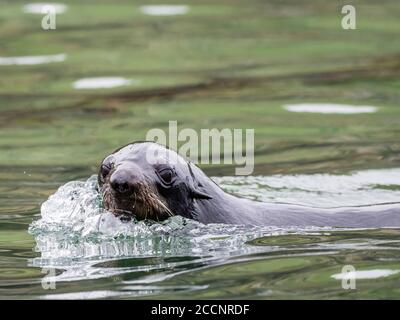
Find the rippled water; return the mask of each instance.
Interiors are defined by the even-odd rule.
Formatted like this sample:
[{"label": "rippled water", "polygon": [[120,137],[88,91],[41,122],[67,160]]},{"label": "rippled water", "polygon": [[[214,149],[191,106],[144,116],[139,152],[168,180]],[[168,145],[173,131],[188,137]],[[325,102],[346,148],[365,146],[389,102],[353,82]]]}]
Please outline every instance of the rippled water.
[{"label": "rippled water", "polygon": [[[341,30],[337,2],[285,1],[187,1],[178,3],[115,1],[73,1],[52,3],[57,14],[55,31],[42,31],[44,0],[31,1],[2,1],[8,5],[1,6],[0,92],[0,298],[28,299],[69,298],[262,298],[400,298],[399,229],[361,230],[336,230],[324,228],[288,229],[199,224],[176,217],[161,224],[141,223],[123,223],[101,209],[93,180],[87,181],[103,156],[129,141],[142,140],[150,128],[167,128],[169,120],[175,120],[185,128],[242,128],[255,129],[256,174],[284,173],[288,175],[214,178],[228,191],[259,201],[284,202],[323,207],[378,204],[399,201],[400,169],[361,171],[345,175],[289,175],[295,172],[344,172],[354,170],[400,167],[399,121],[400,55],[398,3],[394,1],[358,3],[356,9],[362,11],[362,21],[355,32]],[[357,290],[343,290],[341,284],[349,275],[346,266],[353,266]],[[229,165],[209,168],[216,175],[226,174],[234,169]],[[46,290],[48,284],[55,284],[55,288]]]},{"label": "rippled water", "polygon": [[[38,169],[18,175],[13,172],[1,172],[1,231],[0,238],[0,295],[15,298],[72,299],[124,297],[152,298],[308,298],[399,297],[400,264],[399,245],[399,229],[367,230],[316,228],[247,227],[217,224],[205,225],[176,216],[162,223],[140,222],[122,222],[101,208],[101,200],[96,190],[96,177],[60,184],[71,172],[56,168],[51,171]],[[214,179],[226,190],[255,200],[298,203],[322,207],[397,202],[400,194],[400,169],[358,171],[348,175],[331,175],[327,174],[259,176],[243,178],[237,177],[219,177]],[[342,279],[346,279],[346,273],[341,269],[346,265],[354,266],[358,290],[344,290],[341,286]],[[44,290],[43,285],[55,283],[55,289]],[[51,196],[58,184],[62,186]],[[83,173],[75,173],[78,178]]]}]

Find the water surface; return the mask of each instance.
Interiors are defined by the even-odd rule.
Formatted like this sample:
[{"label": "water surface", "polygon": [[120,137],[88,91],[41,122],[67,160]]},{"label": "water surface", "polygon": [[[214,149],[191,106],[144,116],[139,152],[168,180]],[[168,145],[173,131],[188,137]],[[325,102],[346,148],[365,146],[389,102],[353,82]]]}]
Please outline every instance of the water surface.
[{"label": "water surface", "polygon": [[[125,225],[106,215],[100,220],[101,211],[91,184],[84,185],[103,157],[122,145],[145,138],[148,130],[155,128],[167,130],[169,121],[178,121],[178,128],[209,129],[255,129],[255,173],[251,178],[234,178],[232,165],[205,168],[227,191],[259,201],[283,202],[325,207],[399,202],[400,132],[400,44],[398,37],[400,26],[398,1],[358,2],[357,11],[363,17],[355,30],[342,30],[340,9],[336,1],[316,0],[281,1],[249,0],[172,3],[143,8],[147,4],[123,0],[96,3],[92,0],[68,1],[68,6],[58,3],[57,30],[42,31],[41,4],[7,0],[1,8],[0,89],[0,297],[36,299],[59,298],[331,298],[400,298],[399,275],[398,230],[352,230],[257,228],[215,225],[207,226],[176,218],[159,225],[149,224]],[[80,79],[116,76],[126,79],[140,79],[140,83],[104,89],[76,90],[72,84]],[[357,290],[342,290],[340,278],[343,264],[356,267]],[[281,106],[306,104],[321,110],[320,103],[333,104],[335,113],[289,112]],[[44,290],[41,283],[49,268],[55,268],[56,290]],[[47,210],[40,211],[41,204],[60,187],[71,182],[65,195],[57,193],[58,203],[47,202]],[[358,106],[377,107],[376,112],[348,113]],[[24,12],[24,5],[34,9],[35,14]],[[70,201],[66,195],[75,190],[75,199]],[[346,113],[335,108],[346,105]]]},{"label": "water surface", "polygon": [[[101,208],[101,200],[96,190],[96,177],[82,178],[87,169],[37,168],[28,173],[2,172],[0,185],[2,198],[0,209],[2,236],[0,243],[1,278],[0,291],[2,297],[54,299],[123,298],[330,298],[378,297],[398,298],[399,270],[400,270],[399,239],[400,229],[361,230],[321,228],[248,227],[217,224],[205,225],[176,216],[162,223],[143,222],[122,222]],[[289,202],[323,207],[395,202],[400,195],[400,169],[364,170],[346,175],[323,174],[258,176],[245,178],[233,177],[218,177],[214,178],[224,189],[237,195],[270,202]],[[355,266],[358,290],[349,291],[341,288],[341,280],[347,276],[342,273],[342,267],[349,264]],[[41,285],[55,280],[56,289],[45,290]],[[75,181],[64,181],[69,176],[75,176]]]}]

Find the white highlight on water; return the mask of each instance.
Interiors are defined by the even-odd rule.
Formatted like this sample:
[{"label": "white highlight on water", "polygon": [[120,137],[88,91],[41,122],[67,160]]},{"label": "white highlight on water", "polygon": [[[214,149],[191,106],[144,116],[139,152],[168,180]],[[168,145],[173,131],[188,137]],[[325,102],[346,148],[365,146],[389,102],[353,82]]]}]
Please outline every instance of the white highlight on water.
[{"label": "white highlight on water", "polygon": [[188,13],[189,9],[189,6],[185,5],[148,5],[140,7],[141,12],[148,15],[157,16],[182,15]]},{"label": "white highlight on water", "polygon": [[54,8],[56,14],[61,14],[67,11],[67,5],[60,3],[30,3],[32,4],[27,4],[23,6],[23,10],[25,13],[40,14],[44,14],[43,9],[46,7],[50,6]]},{"label": "white highlight on water", "polygon": [[92,77],[90,78],[83,78],[78,80],[73,83],[73,87],[76,89],[92,89],[107,88],[111,88],[140,83],[139,82],[138,80],[134,80],[128,79],[121,77]]},{"label": "white highlight on water", "polygon": [[29,56],[7,57],[0,57],[0,65],[34,65],[65,61],[65,60],[67,56],[66,54],[59,54],[55,55],[51,55],[33,56]]},{"label": "white highlight on water", "polygon": [[[256,200],[267,202],[279,202],[322,207],[332,207],[366,205],[370,205],[384,203],[399,202],[400,196],[400,169],[394,168],[392,169],[368,170],[359,171],[348,174],[337,175],[331,174],[308,174],[286,175],[259,176],[237,177],[217,177],[213,179],[224,189],[235,194]],[[393,190],[389,190],[386,186],[394,186]]]},{"label": "white highlight on water", "polygon": [[312,113],[333,114],[349,114],[368,113],[372,113],[377,112],[378,108],[374,106],[357,106],[341,104],[321,103],[303,103],[297,104],[284,105],[283,108],[288,111],[292,112],[307,113]]},{"label": "white highlight on water", "polygon": [[332,275],[331,277],[338,280],[342,280],[361,279],[374,279],[391,276],[400,272],[400,270],[382,269],[374,269],[370,270],[354,271],[350,272],[340,273]]}]

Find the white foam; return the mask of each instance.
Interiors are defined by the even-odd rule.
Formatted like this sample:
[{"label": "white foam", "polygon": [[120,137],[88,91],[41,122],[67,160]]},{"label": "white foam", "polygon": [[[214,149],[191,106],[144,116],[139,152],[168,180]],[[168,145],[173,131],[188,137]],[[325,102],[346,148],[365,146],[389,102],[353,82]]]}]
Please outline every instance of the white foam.
[{"label": "white foam", "polygon": [[377,112],[378,108],[374,106],[357,106],[340,104],[322,103],[303,103],[301,104],[296,104],[284,105],[283,108],[288,111],[293,112],[313,113],[334,114],[347,114],[368,113],[372,113]]},{"label": "white foam", "polygon": [[56,54],[58,55],[52,55],[34,56],[30,56],[8,57],[0,57],[0,65],[35,65],[56,62],[61,62],[65,60],[66,58],[66,54]]},{"label": "white foam", "polygon": [[53,9],[56,14],[60,14],[64,13],[67,9],[67,5],[59,3],[30,3],[32,4],[27,4],[23,6],[23,10],[25,13],[40,14],[44,14],[48,13],[47,7],[51,7]]},{"label": "white foam", "polygon": [[190,10],[189,6],[185,5],[147,5],[145,6],[141,6],[140,8],[141,12],[148,15],[157,16],[181,15],[185,14]]},{"label": "white foam", "polygon": [[93,77],[91,78],[83,78],[78,80],[73,83],[73,87],[76,89],[89,89],[108,88],[112,88],[122,86],[130,85],[134,83],[138,83],[138,81],[136,80],[132,80],[121,77]]},{"label": "white foam", "polygon": [[341,273],[332,275],[331,277],[338,280],[362,279],[375,279],[385,277],[396,274],[400,272],[400,270],[382,269],[371,269],[373,270],[368,270],[356,271]]}]

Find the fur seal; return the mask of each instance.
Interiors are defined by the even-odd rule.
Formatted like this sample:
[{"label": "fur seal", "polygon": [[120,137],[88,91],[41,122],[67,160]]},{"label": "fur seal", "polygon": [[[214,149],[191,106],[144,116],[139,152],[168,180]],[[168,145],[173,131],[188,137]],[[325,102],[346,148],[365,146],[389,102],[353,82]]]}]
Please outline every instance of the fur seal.
[{"label": "fur seal", "polygon": [[134,216],[139,220],[150,219],[158,221],[164,220],[173,215],[178,215],[204,223],[217,223],[268,226],[295,226],[300,227],[311,226],[352,227],[370,228],[379,227],[400,227],[400,204],[391,204],[368,206],[333,208],[320,208],[298,205],[265,203],[237,197],[225,192],[198,167],[175,152],[159,144],[148,141],[139,141],[127,145],[116,150],[102,161],[98,174],[99,190],[102,196],[104,207],[118,216],[129,219]]}]

